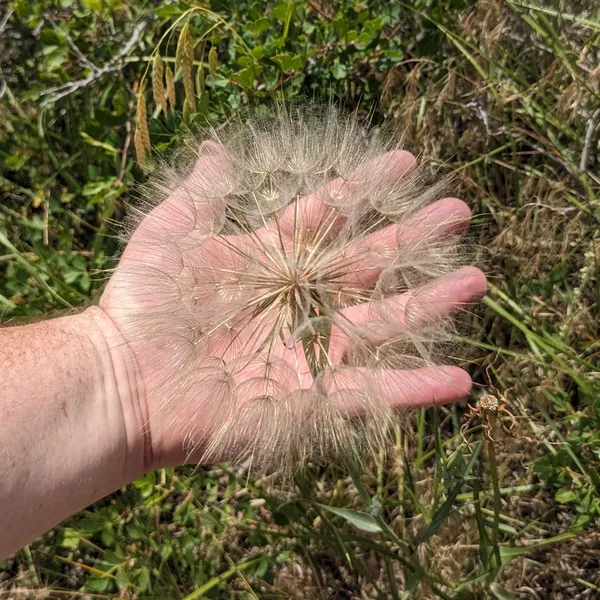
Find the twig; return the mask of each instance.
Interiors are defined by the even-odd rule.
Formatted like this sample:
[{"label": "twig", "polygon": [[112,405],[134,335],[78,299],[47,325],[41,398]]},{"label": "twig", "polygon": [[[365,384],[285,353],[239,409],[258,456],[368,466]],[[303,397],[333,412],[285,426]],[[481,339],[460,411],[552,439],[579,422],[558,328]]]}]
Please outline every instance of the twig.
[{"label": "twig", "polygon": [[501,496],[499,482],[499,477],[495,449],[495,443],[492,438],[487,438],[488,459],[489,463],[490,475],[493,491],[493,523],[491,529],[491,538],[492,548],[495,559],[495,572],[499,571],[502,565],[499,543],[499,534],[501,507]]},{"label": "twig", "polygon": [[589,152],[592,141],[594,129],[595,129],[596,121],[600,115],[600,108],[599,106],[592,115],[588,121],[585,139],[580,161],[580,170],[585,173],[589,167],[588,162]]},{"label": "twig", "polygon": [[533,142],[529,138],[530,134],[527,131],[516,128],[516,133],[508,129],[504,126],[497,130],[496,135],[500,134],[504,134],[514,139],[517,139],[528,146],[564,168],[569,173],[576,178],[579,178],[579,174],[576,171],[566,160],[561,157],[551,153],[541,145]]},{"label": "twig", "polygon": [[[94,253],[92,250],[72,250],[68,251],[60,250],[55,253],[60,256],[67,255],[77,255],[87,257],[92,257]],[[40,258],[38,254],[32,251],[27,251],[25,252],[21,252],[20,255],[25,258],[32,262],[36,261]],[[0,255],[0,263],[15,259],[14,258],[18,255],[15,252],[10,254],[6,254]]]},{"label": "twig", "polygon": [[94,73],[98,71],[98,67],[87,58],[75,43],[69,34],[68,34],[57,26],[54,21],[50,20],[51,23],[54,29],[57,33],[65,38],[71,48],[75,53],[79,61],[81,62]]},{"label": "twig", "polygon": [[[153,62],[155,56],[151,55],[138,56],[134,55],[133,56],[125,57],[124,60],[125,63],[146,62]],[[206,69],[208,69],[209,65],[208,61],[194,60],[193,65],[197,67],[202,66]],[[161,61],[169,63],[175,63],[177,57],[161,56]]]},{"label": "twig", "polygon": [[[10,17],[11,17],[13,13],[13,9],[9,9],[5,13],[0,20],[0,35],[2,35]],[[0,100],[3,98],[8,88],[7,82],[3,79],[0,79]],[[1,74],[1,68],[0,71]]]},{"label": "twig", "polygon": [[62,98],[67,96],[81,88],[86,87],[94,83],[106,74],[117,70],[121,67],[120,62],[134,47],[138,43],[142,33],[149,23],[146,21],[140,21],[136,26],[130,39],[124,45],[117,55],[112,58],[109,62],[102,67],[96,67],[96,70],[85,78],[67,83],[67,84],[45,90],[40,95],[54,94],[52,97],[48,98],[43,102],[43,106],[57,101]]},{"label": "twig", "polygon": [[13,9],[9,9],[4,15],[0,21],[0,34],[2,34],[10,17],[11,17],[13,13]]},{"label": "twig", "polygon": [[311,0],[307,0],[307,4],[314,10],[322,16],[325,20],[330,21],[332,20],[332,16],[327,13],[324,10],[320,5],[315,2]]},{"label": "twig", "polygon": [[125,125],[126,135],[123,147],[121,151],[121,159],[120,170],[118,178],[116,183],[116,187],[122,185],[126,167],[127,161],[127,155],[131,140],[131,117],[133,109],[133,101],[134,95],[131,95],[131,99],[129,104],[128,113],[128,117]]}]

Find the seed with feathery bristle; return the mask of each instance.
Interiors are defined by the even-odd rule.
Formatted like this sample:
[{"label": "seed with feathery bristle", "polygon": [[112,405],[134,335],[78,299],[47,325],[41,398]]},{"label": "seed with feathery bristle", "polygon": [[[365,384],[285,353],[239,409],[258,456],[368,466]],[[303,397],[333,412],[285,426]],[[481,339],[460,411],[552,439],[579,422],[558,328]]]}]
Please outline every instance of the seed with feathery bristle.
[{"label": "seed with feathery bristle", "polygon": [[[203,143],[192,142],[192,169],[162,167],[142,195],[146,200],[128,248],[112,285],[127,292],[127,301],[111,309],[126,324],[124,335],[140,360],[152,349],[145,389],[154,402],[161,425],[183,431],[189,456],[205,461],[227,457],[239,463],[250,459],[256,469],[296,468],[299,464],[344,452],[358,453],[382,445],[395,422],[394,397],[426,383],[430,368],[446,357],[451,322],[445,309],[439,309],[439,278],[454,271],[462,257],[452,216],[435,216],[440,187],[425,188],[409,154],[399,150],[393,135],[375,134],[353,115],[345,115],[331,107],[321,108],[280,105],[270,117],[253,116],[208,134]],[[135,249],[135,260],[128,261],[131,244]]]}]

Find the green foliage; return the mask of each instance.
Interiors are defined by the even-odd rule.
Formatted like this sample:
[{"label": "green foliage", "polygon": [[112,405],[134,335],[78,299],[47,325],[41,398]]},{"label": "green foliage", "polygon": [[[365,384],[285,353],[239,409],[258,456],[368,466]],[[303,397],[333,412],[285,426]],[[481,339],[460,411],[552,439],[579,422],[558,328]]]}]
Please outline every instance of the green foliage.
[{"label": "green foliage", "polygon": [[[234,497],[237,482],[233,475],[223,475],[218,481],[203,474],[174,474],[171,469],[157,474],[151,473],[134,482],[115,502],[85,512],[59,531],[51,563],[75,564],[85,551],[93,563],[93,569],[83,576],[86,591],[92,593],[149,594],[156,597],[172,597],[175,588],[183,590],[196,588],[214,591],[207,598],[224,589],[223,567],[233,564],[247,576],[272,581],[273,572],[270,566],[283,564],[291,558],[291,552],[270,547],[267,532],[237,533],[232,525],[235,520],[252,522],[261,510],[253,507],[249,497],[238,501]],[[251,561],[244,559],[250,544],[253,548]],[[235,550],[225,545],[234,541],[239,545]]]},{"label": "green foliage", "polygon": [[[296,482],[300,501],[269,494],[267,482],[251,482],[223,470],[177,469],[151,473],[45,536],[30,548],[1,564],[0,589],[28,571],[31,585],[134,598],[341,597],[353,593],[375,598],[511,598],[518,594],[514,568],[528,555],[528,584],[541,598],[571,585],[597,593],[597,563],[582,561],[600,526],[600,436],[598,356],[600,312],[598,135],[600,15],[593,2],[551,4],[464,0],[397,2],[251,2],[231,0],[153,4],[115,0],[12,0],[0,15],[0,314],[6,319],[36,316],[96,299],[114,263],[116,222],[122,220],[136,184],[154,166],[148,153],[144,170],[134,155],[138,126],[145,122],[153,152],[168,153],[191,130],[237,118],[243,108],[301,96],[336,102],[378,122],[386,118],[404,132],[408,146],[442,172],[453,176],[456,192],[474,207],[474,244],[487,248],[480,260],[493,283],[484,307],[472,319],[470,368],[477,384],[502,399],[496,416],[458,406],[421,412],[398,435],[388,457],[352,475],[334,465],[317,468]],[[552,579],[552,591],[540,589],[536,573]],[[146,118],[140,118],[140,97],[146,105]]]}]

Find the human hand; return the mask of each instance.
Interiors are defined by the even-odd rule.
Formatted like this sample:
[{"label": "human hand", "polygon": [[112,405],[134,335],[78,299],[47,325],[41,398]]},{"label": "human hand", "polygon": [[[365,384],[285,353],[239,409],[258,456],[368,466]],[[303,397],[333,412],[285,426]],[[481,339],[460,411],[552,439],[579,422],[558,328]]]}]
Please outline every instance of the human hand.
[{"label": "human hand", "polygon": [[136,393],[129,395],[139,414],[145,416],[146,462],[151,468],[191,461],[247,458],[259,451],[259,462],[279,461],[282,450],[302,453],[319,444],[325,453],[342,439],[353,416],[367,411],[378,429],[384,429],[391,409],[441,404],[464,397],[472,387],[469,375],[457,367],[435,365],[433,354],[439,335],[435,324],[446,321],[457,309],[481,299],[487,286],[483,273],[472,267],[455,268],[455,238],[467,228],[471,212],[461,200],[447,197],[432,203],[426,196],[403,207],[401,218],[373,218],[365,228],[363,199],[375,195],[408,201],[415,162],[410,153],[394,149],[353,165],[352,175],[309,184],[309,194],[277,204],[270,214],[255,209],[266,202],[251,192],[253,210],[248,210],[247,196],[231,194],[232,187],[247,185],[236,178],[237,166],[219,144],[209,141],[201,143],[193,170],[164,199],[144,215],[134,231],[98,306],[120,332],[111,338],[113,361],[127,363],[136,380]]}]

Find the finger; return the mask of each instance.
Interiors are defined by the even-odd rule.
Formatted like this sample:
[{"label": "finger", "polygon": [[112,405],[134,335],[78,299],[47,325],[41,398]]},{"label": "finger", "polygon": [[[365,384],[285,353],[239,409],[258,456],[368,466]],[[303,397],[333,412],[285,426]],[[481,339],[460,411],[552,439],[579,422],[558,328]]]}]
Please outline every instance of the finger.
[{"label": "finger", "polygon": [[438,278],[418,288],[378,302],[369,302],[346,308],[341,312],[352,324],[360,324],[372,321],[381,320],[397,322],[416,330],[433,322],[440,318],[453,315],[461,308],[479,301],[486,294],[487,282],[485,275],[478,269],[474,267],[464,267],[451,273]]},{"label": "finger", "polygon": [[218,185],[225,181],[227,170],[227,162],[224,152],[215,142],[205,141],[199,147],[194,167],[182,182],[177,181],[178,173],[165,174],[163,184],[157,182],[153,191],[155,198],[152,202],[155,206],[151,207],[149,202],[144,206],[131,208],[133,216],[128,227],[134,232],[122,256],[121,265],[126,264],[133,268],[140,264],[140,273],[145,274],[150,267],[171,273],[180,272],[187,253],[195,248],[221,225],[224,217],[222,204],[219,200]]},{"label": "finger", "polygon": [[467,204],[458,198],[446,197],[425,207],[398,226],[397,240],[399,245],[406,244],[414,240],[429,239],[440,240],[463,232],[469,225],[471,217],[471,212]]},{"label": "finger", "polygon": [[[170,194],[150,212],[141,224],[144,228],[158,235],[166,236],[169,240],[191,237],[204,239],[218,227],[223,217],[223,191],[228,170],[227,158],[222,148],[215,142],[209,140],[203,142],[198,149],[193,169],[181,182],[165,182],[165,192]],[[175,184],[174,190],[169,189],[171,183]],[[171,176],[177,178],[178,173]]]},{"label": "finger", "polygon": [[386,320],[398,322],[416,329],[432,322],[441,317],[450,316],[465,306],[478,301],[486,294],[487,282],[485,275],[478,269],[474,267],[464,267],[447,275],[440,277],[421,287],[386,299],[381,302],[367,302],[346,308],[339,312],[346,317],[347,321],[357,325],[376,320]]},{"label": "finger", "polygon": [[335,178],[316,191],[288,206],[278,218],[277,224],[283,236],[292,238],[300,232],[308,236],[317,237],[321,234],[336,231],[346,220],[344,213],[348,206],[360,201],[374,180],[380,185],[392,187],[401,184],[401,180],[416,168],[416,159],[409,151],[393,150],[366,162],[355,170],[348,178]]},{"label": "finger", "polygon": [[419,255],[422,259],[426,252],[435,251],[435,245],[451,236],[461,233],[468,227],[471,215],[469,207],[462,200],[449,197],[440,200],[422,209],[399,224],[390,225],[374,232],[357,241],[350,243],[346,248],[340,260],[348,265],[347,273],[343,279],[344,283],[367,287],[374,285],[384,269],[404,258],[409,268],[411,256]]},{"label": "finger", "polygon": [[441,318],[451,316],[461,309],[480,301],[487,292],[487,280],[484,274],[478,269],[474,267],[464,267],[459,270],[438,279],[417,289],[408,300],[404,309],[404,319],[408,327],[412,329],[417,329],[430,324]]},{"label": "finger", "polygon": [[457,367],[445,366],[441,367],[429,367],[407,370],[380,370],[370,371],[360,368],[344,368],[333,376],[324,379],[331,399],[337,409],[350,415],[364,412],[368,410],[376,410],[378,406],[382,408],[404,409],[437,406],[462,399],[469,394],[472,386],[471,378],[467,372]]},{"label": "finger", "polygon": [[361,343],[381,343],[407,330],[414,331],[433,323],[442,318],[449,317],[469,305],[477,302],[486,294],[487,282],[485,275],[476,267],[464,267],[456,271],[436,279],[421,287],[386,299],[381,302],[366,302],[341,310],[336,319],[336,326],[332,327],[330,359],[335,364],[339,364],[347,352],[354,338],[360,338]]}]

